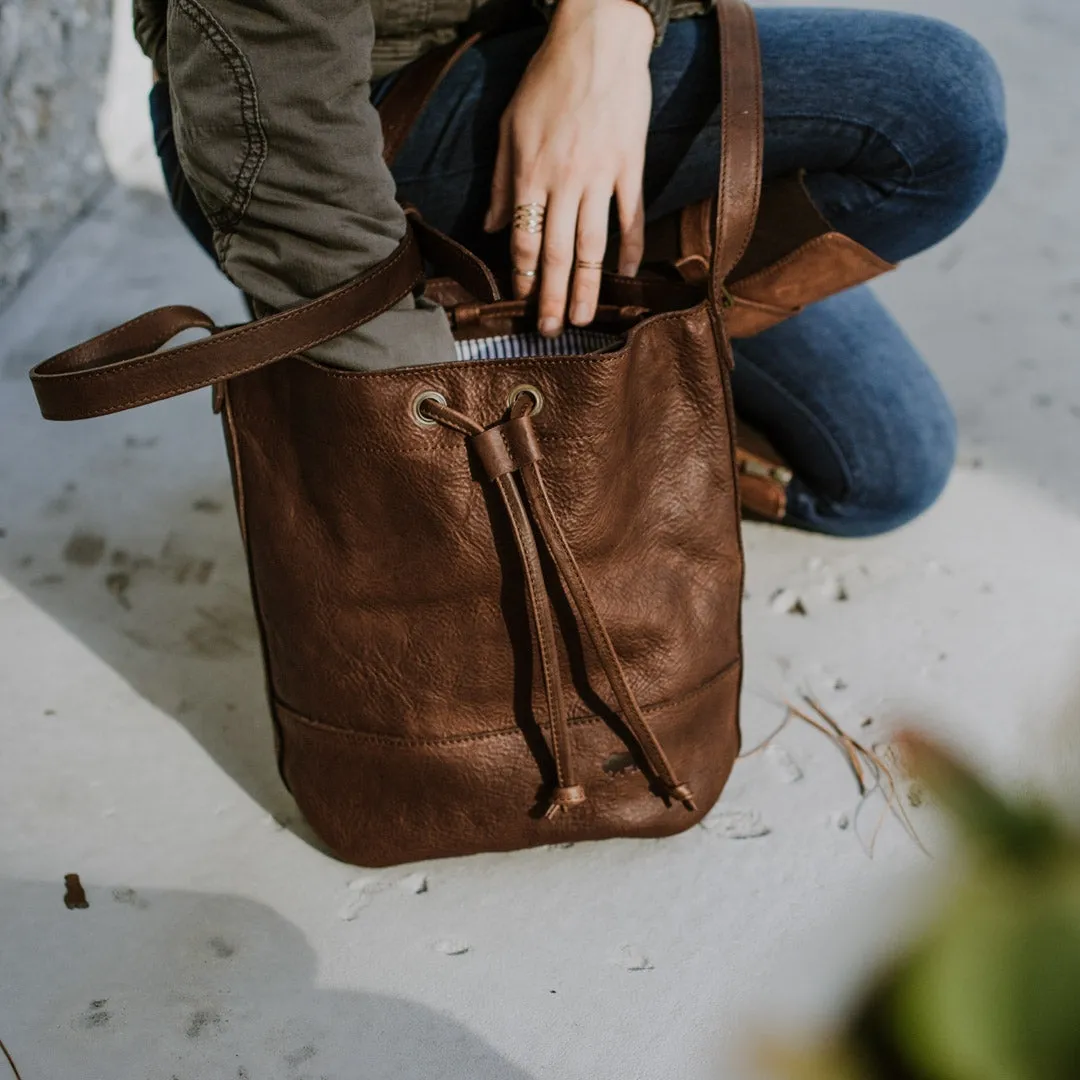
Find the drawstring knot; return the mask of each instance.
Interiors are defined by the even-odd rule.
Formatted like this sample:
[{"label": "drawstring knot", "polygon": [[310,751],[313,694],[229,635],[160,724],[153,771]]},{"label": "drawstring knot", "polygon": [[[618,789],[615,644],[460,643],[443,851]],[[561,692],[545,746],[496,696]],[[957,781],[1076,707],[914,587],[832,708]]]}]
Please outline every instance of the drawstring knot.
[{"label": "drawstring knot", "polygon": [[525,578],[527,602],[534,629],[544,685],[552,753],[557,774],[545,816],[549,821],[588,802],[585,788],[576,782],[568,721],[562,687],[555,625],[547,593],[534,528],[539,531],[576,613],[586,631],[619,706],[619,712],[653,776],[670,798],[692,812],[697,809],[691,788],[675,777],[670,763],[640,707],[555,512],[539,468],[543,455],[531,418],[535,407],[530,393],[520,393],[512,403],[510,419],[488,429],[434,397],[426,398],[420,407],[425,417],[468,437],[489,479],[495,484],[507,511]]},{"label": "drawstring knot", "polygon": [[584,787],[579,784],[568,787],[557,786],[551,794],[548,808],[545,815],[548,820],[553,820],[562,812],[583,805],[587,800],[587,795]]},{"label": "drawstring knot", "polygon": [[688,811],[693,812],[697,809],[693,793],[687,784],[678,784],[669,791],[670,797],[674,800],[681,803]]}]

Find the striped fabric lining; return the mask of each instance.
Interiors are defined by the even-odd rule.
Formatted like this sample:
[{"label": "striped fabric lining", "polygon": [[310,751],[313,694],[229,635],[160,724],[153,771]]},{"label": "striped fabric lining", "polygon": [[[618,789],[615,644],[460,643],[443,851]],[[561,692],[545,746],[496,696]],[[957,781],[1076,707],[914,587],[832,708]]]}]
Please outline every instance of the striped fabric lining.
[{"label": "striped fabric lining", "polygon": [[624,341],[624,336],[586,329],[570,328],[557,338],[547,338],[537,333],[525,333],[455,341],[457,359],[467,361],[585,354],[609,349],[619,345]]}]

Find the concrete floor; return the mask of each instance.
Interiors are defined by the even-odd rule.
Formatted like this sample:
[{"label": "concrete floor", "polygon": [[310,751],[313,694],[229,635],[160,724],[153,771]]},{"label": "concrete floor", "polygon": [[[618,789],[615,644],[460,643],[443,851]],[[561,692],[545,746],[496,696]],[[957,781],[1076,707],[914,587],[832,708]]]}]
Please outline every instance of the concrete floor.
[{"label": "concrete floor", "polygon": [[[0,319],[0,1031],[26,1080],[540,1079],[697,1080],[754,1076],[745,1054],[763,1030],[786,1035],[827,1016],[920,903],[928,864],[894,822],[885,822],[870,852],[881,802],[863,806],[839,754],[813,730],[790,728],[770,751],[741,762],[711,826],[665,842],[622,842],[450,861],[369,874],[333,861],[315,846],[275,774],[257,648],[221,439],[205,393],[70,427],[41,422],[24,373],[33,361],[146,308],[168,302],[196,303],[224,321],[242,316],[236,296],[181,231],[160,197],[118,188],[70,237]],[[944,501],[920,523],[878,542],[846,543],[749,527],[748,672],[744,709],[747,747],[777,726],[784,698],[812,688],[847,726],[878,743],[896,723],[915,719],[957,742],[1010,783],[1050,782],[1067,797],[1076,794],[1080,639],[1080,364],[1080,227],[1074,203],[1080,158],[1080,12],[1071,0],[922,0],[906,4],[973,28],[999,57],[1012,92],[1013,151],[1004,181],[983,213],[955,239],[906,268],[882,288],[946,383],[962,420],[964,457]],[[89,909],[64,908],[64,875],[77,871],[86,885]],[[806,617],[779,613],[769,600],[782,587],[802,596]],[[911,812],[934,844],[930,810]]]}]

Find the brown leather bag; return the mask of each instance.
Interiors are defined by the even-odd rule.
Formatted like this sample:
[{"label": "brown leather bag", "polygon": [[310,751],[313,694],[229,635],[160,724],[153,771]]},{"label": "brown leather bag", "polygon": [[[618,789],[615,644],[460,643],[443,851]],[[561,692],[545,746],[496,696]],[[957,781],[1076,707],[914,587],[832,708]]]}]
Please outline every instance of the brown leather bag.
[{"label": "brown leather bag", "polygon": [[[321,298],[243,326],[219,329],[200,310],[160,308],[42,363],[31,375],[44,417],[64,420],[110,413],[210,385],[223,421],[265,660],[282,776],[314,828],[342,859],[369,865],[613,836],[661,837],[693,826],[717,800],[737,754],[743,575],[728,326],[734,312],[725,283],[746,253],[758,214],[762,141],[760,70],[754,15],[741,0],[720,0],[724,117],[718,207],[703,279],[608,279],[598,321],[626,340],[613,350],[584,355],[438,364],[367,373],[332,369],[304,358],[303,353],[377,316],[423,282],[424,260],[460,293],[450,312],[458,337],[480,336],[523,326],[525,306],[501,299],[496,279],[473,255],[414,216],[396,254],[365,276]],[[159,352],[173,336],[194,326],[211,330],[210,338]]]},{"label": "brown leather bag", "polygon": [[[812,202],[801,173],[770,180],[762,185],[758,217],[749,245],[724,282],[725,323],[730,339],[751,337],[801,312],[809,305],[891,271],[895,267],[831,226]],[[639,278],[626,280],[609,273],[604,285],[605,298],[616,304],[644,303],[642,282],[648,282],[653,310],[690,308],[707,297],[717,214],[716,197],[691,205],[648,225],[645,260]],[[473,21],[474,31],[462,40],[434,49],[401,71],[379,106],[384,134],[384,158],[391,165],[419,116],[451,69],[483,36],[515,28],[513,9],[496,2],[483,4]],[[743,516],[762,520],[783,522],[787,509],[787,490],[794,473],[768,439],[740,419],[736,441],[736,463]],[[426,292],[432,301],[463,311],[478,299],[457,278],[438,276],[427,281]],[[511,283],[508,259],[497,275],[507,287]],[[685,287],[662,289],[663,281],[682,283]],[[736,56],[727,60],[737,66],[745,60]]]}]

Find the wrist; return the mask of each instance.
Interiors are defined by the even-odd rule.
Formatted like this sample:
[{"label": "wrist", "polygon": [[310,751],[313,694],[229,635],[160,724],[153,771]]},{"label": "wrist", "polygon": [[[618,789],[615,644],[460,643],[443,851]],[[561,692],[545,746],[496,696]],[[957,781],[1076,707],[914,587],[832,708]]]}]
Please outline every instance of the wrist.
[{"label": "wrist", "polygon": [[586,22],[600,23],[613,42],[617,42],[621,50],[642,57],[646,62],[656,41],[656,24],[648,9],[636,0],[558,0],[552,19],[552,30],[571,33],[582,28]]}]

